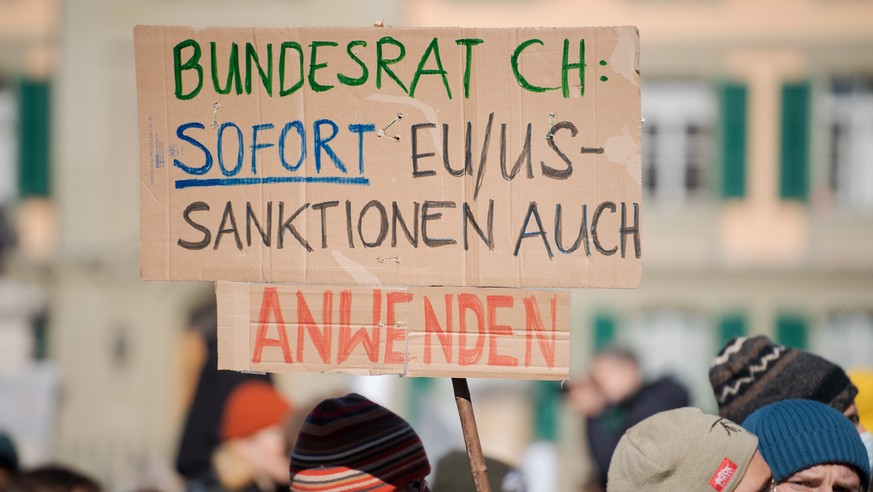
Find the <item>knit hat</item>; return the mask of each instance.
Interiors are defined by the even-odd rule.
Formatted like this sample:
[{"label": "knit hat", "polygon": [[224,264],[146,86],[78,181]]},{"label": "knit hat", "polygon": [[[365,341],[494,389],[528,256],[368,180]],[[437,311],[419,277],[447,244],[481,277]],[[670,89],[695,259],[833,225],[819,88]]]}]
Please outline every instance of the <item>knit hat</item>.
[{"label": "knit hat", "polygon": [[756,451],[758,440],[738,425],[726,419],[706,414],[695,408],[683,408],[659,413],[630,428],[621,438],[616,448],[609,466],[607,492],[672,492],[679,491],[696,492],[732,492],[743,478]]},{"label": "knit hat", "polygon": [[283,397],[276,392],[272,385],[264,381],[252,380],[240,384],[230,393],[224,407],[220,431],[222,440],[245,438],[264,428],[282,423],[291,411],[291,407]]},{"label": "knit hat", "polygon": [[426,453],[418,436],[409,424],[396,414],[358,394],[353,393],[340,398],[324,400],[311,411],[301,429],[291,456],[290,472],[291,492],[333,491],[343,490],[354,491],[390,492],[426,477],[431,470]]},{"label": "knit hat", "polygon": [[843,413],[853,402],[858,391],[840,367],[820,357],[804,351],[789,348],[775,343],[765,336],[734,338],[724,347],[713,361],[708,375],[719,407],[719,415],[737,422],[742,422],[754,411],[773,402],[789,399],[809,399],[828,404]]},{"label": "knit hat", "polygon": [[0,432],[0,468],[8,471],[14,474],[18,472],[19,465],[18,460],[18,456],[15,445],[11,438],[3,432]]},{"label": "knit hat", "polygon": [[754,412],[743,424],[746,429],[758,436],[760,452],[771,468],[775,481],[781,482],[798,472],[817,465],[826,464],[843,464],[857,470],[865,492],[871,480],[871,473],[865,448],[855,427],[840,412],[819,402],[808,400],[786,400],[769,405]]}]

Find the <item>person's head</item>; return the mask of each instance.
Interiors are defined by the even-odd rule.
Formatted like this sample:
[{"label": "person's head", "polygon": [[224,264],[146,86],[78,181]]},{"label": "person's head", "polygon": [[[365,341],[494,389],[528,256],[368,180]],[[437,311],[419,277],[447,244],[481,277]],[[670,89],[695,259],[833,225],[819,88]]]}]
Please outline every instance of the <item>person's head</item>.
[{"label": "person's head", "polygon": [[290,462],[291,492],[323,492],[343,490],[370,490],[377,492],[429,490],[425,480],[431,469],[425,450],[417,434],[407,422],[392,412],[360,395],[352,393],[340,398],[327,399],[318,404],[308,415],[297,438]]},{"label": "person's head", "polygon": [[622,437],[614,453],[608,472],[607,492],[674,492],[678,491],[701,492],[766,492],[771,480],[770,470],[757,449],[758,441],[756,437],[729,420],[704,413],[697,408],[684,408],[659,413],[630,428]]},{"label": "person's head", "polygon": [[15,492],[101,492],[101,487],[96,481],[84,475],[65,466],[53,465],[48,465],[25,472],[20,474],[13,483],[10,489]]},{"label": "person's head", "polygon": [[[473,481],[470,463],[467,453],[462,450],[454,450],[445,454],[437,461],[432,488],[433,492],[477,492]],[[486,456],[484,461],[488,471],[488,480],[492,492],[522,492],[527,489],[521,471],[500,460]]]},{"label": "person's head", "polygon": [[[285,451],[283,425],[291,410],[289,403],[267,382],[256,380],[240,383],[228,396],[222,415],[220,434],[222,440],[233,449],[232,453],[220,454],[221,457],[234,456],[245,458],[258,475],[264,475],[278,483],[283,483],[287,478],[287,455]],[[230,465],[222,469],[232,469]]]},{"label": "person's head", "polygon": [[855,492],[867,491],[872,477],[866,451],[855,428],[840,412],[822,403],[809,400],[785,400],[768,405],[754,412],[743,422],[743,426],[759,438],[759,450],[771,468],[775,482],[786,485],[778,487],[779,491],[809,490]]},{"label": "person's head", "polygon": [[642,375],[636,355],[630,350],[619,348],[610,348],[599,351],[593,358],[590,369],[590,379],[602,393],[609,403],[616,403],[628,397],[637,391],[642,385]]},{"label": "person's head", "polygon": [[[851,382],[843,369],[819,356],[800,350],[789,348],[775,343],[765,336],[734,338],[721,350],[713,361],[709,372],[709,376],[721,416],[737,422],[742,422],[754,411],[774,402],[790,399],[805,399],[818,401],[836,409],[857,423],[857,411],[854,401],[858,390]],[[859,424],[857,432],[864,432]]]}]

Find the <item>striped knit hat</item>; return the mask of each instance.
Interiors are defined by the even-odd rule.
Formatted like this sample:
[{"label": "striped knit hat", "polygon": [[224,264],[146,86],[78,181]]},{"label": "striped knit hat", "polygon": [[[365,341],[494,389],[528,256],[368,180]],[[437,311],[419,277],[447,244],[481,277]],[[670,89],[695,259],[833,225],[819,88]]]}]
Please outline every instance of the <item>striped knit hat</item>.
[{"label": "striped knit hat", "polygon": [[858,391],[840,367],[816,355],[776,344],[765,336],[734,338],[724,347],[713,361],[708,375],[719,407],[719,415],[737,422],[742,422],[754,411],[771,403],[788,399],[807,399],[822,402],[842,412],[852,405]]},{"label": "striped knit hat", "polygon": [[388,492],[403,488],[412,482],[422,480],[432,471],[427,456],[419,437],[408,423],[394,413],[358,394],[349,394],[344,397],[324,400],[310,412],[301,429],[291,456],[290,472],[291,492],[335,491],[357,491]]},{"label": "striped knit hat", "polygon": [[759,440],[758,449],[770,467],[777,483],[784,481],[796,473],[817,465],[830,464],[842,464],[854,469],[858,474],[863,490],[867,491],[871,476],[866,450],[854,425],[839,412],[819,402],[807,400],[785,400],[764,407],[756,411],[743,423],[743,427],[756,435]]}]

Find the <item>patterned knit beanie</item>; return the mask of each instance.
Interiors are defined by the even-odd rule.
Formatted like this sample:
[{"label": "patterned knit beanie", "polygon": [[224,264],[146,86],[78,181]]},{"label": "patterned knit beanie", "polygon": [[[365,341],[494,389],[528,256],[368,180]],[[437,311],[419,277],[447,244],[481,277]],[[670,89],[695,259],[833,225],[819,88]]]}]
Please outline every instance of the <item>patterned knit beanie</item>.
[{"label": "patterned knit beanie", "polygon": [[841,464],[849,466],[858,472],[863,490],[867,490],[871,476],[866,450],[854,425],[839,412],[825,404],[809,400],[785,400],[766,406],[752,413],[742,426],[759,437],[758,448],[771,469],[775,480],[781,482],[798,472],[817,465],[826,464]]},{"label": "patterned knit beanie", "polygon": [[335,491],[357,491],[390,492],[402,488],[411,482],[422,480],[430,473],[431,467],[420,439],[409,424],[394,413],[358,394],[349,394],[344,397],[324,400],[311,411],[301,429],[291,456],[290,472],[291,492]]},{"label": "patterned knit beanie", "polygon": [[287,402],[268,382],[254,380],[242,383],[235,387],[228,397],[223,410],[220,432],[222,440],[238,439],[247,437],[262,429],[282,423],[291,411],[291,407]]},{"label": "patterned knit beanie", "polygon": [[857,390],[840,367],[816,355],[776,344],[764,336],[736,338],[727,343],[712,362],[709,375],[721,416],[737,422],[742,422],[754,411],[773,402],[789,399],[808,399],[822,402],[842,412],[853,404]]},{"label": "patterned knit beanie", "polygon": [[726,419],[706,414],[695,408],[683,408],[659,413],[630,428],[623,436],[617,446],[609,466],[607,492],[732,492],[743,478],[756,451],[758,440],[738,425]]}]

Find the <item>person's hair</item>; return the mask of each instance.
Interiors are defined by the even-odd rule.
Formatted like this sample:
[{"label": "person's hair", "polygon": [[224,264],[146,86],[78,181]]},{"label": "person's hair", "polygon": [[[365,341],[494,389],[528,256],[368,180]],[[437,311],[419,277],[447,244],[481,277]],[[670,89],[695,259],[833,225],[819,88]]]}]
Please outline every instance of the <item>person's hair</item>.
[{"label": "person's hair", "polygon": [[632,350],[628,348],[619,346],[613,346],[598,350],[595,355],[595,357],[599,357],[603,356],[612,358],[631,363],[639,367],[639,359],[636,353]]},{"label": "person's hair", "polygon": [[19,474],[10,486],[10,492],[101,492],[101,487],[96,481],[70,468],[59,465],[47,465]]},{"label": "person's hair", "polygon": [[195,331],[202,335],[205,339],[215,335],[217,323],[217,305],[214,297],[195,305],[189,312],[187,319],[187,328]]}]

